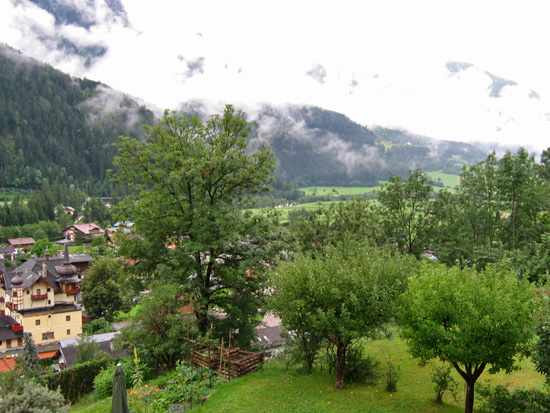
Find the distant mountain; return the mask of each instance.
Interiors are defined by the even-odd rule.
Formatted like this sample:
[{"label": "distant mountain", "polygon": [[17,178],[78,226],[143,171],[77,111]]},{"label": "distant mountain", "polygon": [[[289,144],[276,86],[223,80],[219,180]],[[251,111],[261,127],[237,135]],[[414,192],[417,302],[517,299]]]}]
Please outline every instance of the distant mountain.
[{"label": "distant mountain", "polygon": [[8,46],[0,44],[0,186],[31,187],[40,186],[43,178],[48,178],[52,182],[83,183],[89,180],[93,185],[106,179],[106,169],[111,168],[115,149],[111,144],[117,141],[119,135],[139,136],[141,127],[145,123],[154,123],[154,114],[127,96],[97,82],[74,78],[37,61],[26,57]]},{"label": "distant mountain", "polygon": [[[141,136],[141,125],[156,123],[153,113],[130,97],[98,82],[71,77],[46,65],[22,55],[13,49],[0,44],[0,186],[37,187],[45,177],[51,182],[80,183],[103,189],[107,186],[106,171],[110,167],[116,150],[112,145],[120,135]],[[327,185],[372,185],[388,177],[388,171],[405,176],[410,169],[421,168],[426,171],[443,169],[449,172],[458,172],[462,164],[482,160],[488,154],[483,149],[470,144],[453,142],[442,142],[401,131],[380,128],[371,130],[352,121],[342,114],[315,107],[266,105],[246,111],[253,130],[248,140],[252,151],[262,142],[267,142],[275,151],[277,163],[276,178],[292,186]],[[210,115],[205,104],[191,101],[183,110],[206,117]]]}]

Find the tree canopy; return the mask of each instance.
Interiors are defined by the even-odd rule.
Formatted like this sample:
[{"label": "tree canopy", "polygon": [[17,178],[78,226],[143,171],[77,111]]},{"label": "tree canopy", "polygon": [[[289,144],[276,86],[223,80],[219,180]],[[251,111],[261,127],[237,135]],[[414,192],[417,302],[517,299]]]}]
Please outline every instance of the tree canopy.
[{"label": "tree canopy", "polygon": [[525,280],[519,281],[514,273],[490,265],[482,273],[471,269],[448,268],[442,265],[430,263],[423,266],[419,275],[411,278],[408,289],[402,297],[399,316],[402,332],[413,356],[420,359],[423,363],[435,358],[451,364],[467,383],[466,412],[471,412],[473,408],[475,382],[488,365],[491,373],[503,370],[508,372],[514,369],[515,356],[525,352],[533,336],[535,292]]},{"label": "tree canopy", "polygon": [[[127,257],[139,259],[139,263],[132,268],[143,276],[155,275],[156,279],[173,281],[183,285],[185,293],[193,305],[201,332],[205,333],[212,322],[224,324],[224,329],[238,328],[244,337],[246,331],[251,331],[252,320],[257,317],[264,276],[265,265],[278,238],[270,229],[269,221],[265,216],[242,211],[242,207],[248,205],[249,196],[267,190],[275,166],[272,152],[265,146],[253,153],[247,153],[247,136],[249,128],[243,113],[228,105],[222,115],[213,115],[206,123],[188,115],[178,116],[166,112],[159,125],[145,128],[146,140],[140,141],[127,137],[122,138],[115,163],[119,170],[112,175],[117,182],[128,185],[135,195],[126,199],[121,208],[120,216],[135,222],[136,237],[132,236],[120,251]],[[212,310],[223,311],[226,316],[222,321],[207,318]]]},{"label": "tree canopy", "polygon": [[293,261],[281,263],[272,275],[273,293],[270,302],[275,311],[281,318],[286,329],[290,331],[306,332],[311,331],[323,336],[337,347],[337,375],[335,388],[343,388],[346,350],[353,341],[372,334],[393,316],[395,297],[405,289],[407,276],[414,272],[416,264],[411,257],[398,254],[390,250],[347,243],[345,248],[340,245],[326,247],[324,255],[314,256],[298,254]]}]

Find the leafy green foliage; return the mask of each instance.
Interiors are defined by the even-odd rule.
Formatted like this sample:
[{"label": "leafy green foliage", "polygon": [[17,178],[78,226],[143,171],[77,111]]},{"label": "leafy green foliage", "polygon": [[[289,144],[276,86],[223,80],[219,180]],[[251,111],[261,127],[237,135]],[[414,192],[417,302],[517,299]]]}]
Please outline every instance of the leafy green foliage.
[{"label": "leafy green foliage", "polygon": [[12,413],[25,413],[29,412],[42,413],[62,413],[69,412],[70,407],[65,405],[65,399],[59,390],[50,390],[45,386],[32,380],[25,380],[23,387],[21,392],[16,392],[5,395],[2,400],[1,412]]},{"label": "leafy green foliage", "polygon": [[386,390],[393,393],[397,391],[397,384],[400,377],[400,367],[395,365],[389,356],[386,360],[387,364],[387,369],[385,374],[386,384]]},{"label": "leafy green foliage", "polygon": [[385,184],[380,190],[378,199],[382,207],[379,213],[385,218],[384,225],[386,232],[397,244],[402,249],[417,256],[423,251],[423,247],[431,235],[431,231],[435,224],[435,216],[431,197],[433,181],[418,169],[410,172],[408,178],[404,179],[400,176],[390,175],[389,183]]},{"label": "leafy green foliage", "polygon": [[[365,343],[361,340],[350,345],[346,351],[346,359],[344,376],[348,381],[357,383],[360,382],[374,382],[381,376],[380,369],[380,363],[376,360],[366,354]],[[336,369],[337,359],[337,350],[334,345],[330,344],[327,349],[325,356],[327,361],[329,374]]]},{"label": "leafy green foliage", "polygon": [[93,339],[86,335],[83,335],[77,339],[77,343],[75,347],[76,353],[76,360],[75,364],[84,363],[96,359],[102,358],[106,358],[111,359],[110,355],[101,351],[101,345],[93,340]]},{"label": "leafy green foliage", "polygon": [[121,309],[123,304],[122,293],[118,280],[121,276],[122,268],[119,259],[104,258],[94,262],[90,268],[86,272],[82,283],[83,299],[84,308],[92,319],[104,318],[107,322],[112,322],[115,312]]},{"label": "leafy green foliage", "polygon": [[309,251],[322,254],[326,245],[342,243],[350,241],[371,243],[379,245],[385,243],[385,235],[382,228],[382,219],[380,213],[375,206],[374,201],[359,197],[355,197],[347,202],[333,203],[327,208],[323,208],[319,205],[317,209],[310,212],[304,210],[289,214],[290,224],[290,229],[296,239],[299,249],[303,251]]},{"label": "leafy green foliage", "polygon": [[516,355],[526,353],[528,344],[533,338],[533,315],[535,308],[535,294],[532,287],[524,280],[519,282],[514,273],[490,265],[481,273],[468,269],[448,268],[439,264],[425,264],[419,275],[410,279],[409,288],[402,297],[399,317],[403,335],[412,354],[423,363],[435,358],[451,364],[467,383],[466,410],[473,410],[474,384],[488,365],[490,373],[497,372],[502,369],[508,372],[514,369]]},{"label": "leafy green foliage", "polygon": [[298,254],[293,261],[280,263],[272,276],[272,282],[274,289],[270,302],[272,308],[282,319],[283,326],[290,331],[296,330],[302,334],[312,331],[321,334],[337,348],[337,373],[336,388],[343,387],[346,348],[355,340],[373,334],[394,315],[394,298],[405,289],[407,275],[415,272],[415,265],[411,257],[398,255],[394,250],[365,247],[359,244],[348,243],[335,246],[327,246],[324,255],[314,256]]},{"label": "leafy green foliage", "polygon": [[55,373],[50,374],[48,386],[51,389],[56,389],[59,387],[61,392],[66,400],[73,402],[77,400],[83,395],[89,393],[93,390],[94,382],[95,377],[100,373],[100,371],[108,365],[110,361],[106,358],[102,358],[75,365]]},{"label": "leafy green foliage", "polygon": [[506,413],[523,413],[527,412],[531,413],[550,411],[550,396],[547,392],[536,389],[522,389],[510,390],[503,386],[499,385],[495,386],[481,385],[479,389],[479,393],[483,399],[483,407],[490,411]]},{"label": "leafy green foliage", "polygon": [[93,320],[88,323],[83,324],[83,330],[86,335],[104,334],[105,333],[114,332],[115,330],[111,323],[110,323],[104,318],[98,318]]},{"label": "leafy green foliage", "polygon": [[447,365],[443,365],[439,366],[435,366],[431,374],[431,380],[434,384],[434,390],[436,394],[436,401],[441,404],[443,400],[443,396],[447,391],[452,394],[455,400],[457,400],[457,393],[458,383],[450,374],[451,370],[451,366]]},{"label": "leafy green foliage", "polygon": [[314,366],[317,359],[318,353],[323,343],[323,336],[314,331],[308,331],[304,332],[300,331],[294,331],[290,333],[286,332],[287,340],[284,346],[284,356],[287,361],[287,367],[291,365],[302,364],[301,369],[304,373],[309,374],[313,371]]},{"label": "leafy green foliage", "polygon": [[196,339],[196,328],[191,319],[191,315],[183,312],[185,302],[177,285],[162,284],[157,286],[142,300],[135,317],[132,318],[131,324],[123,329],[119,337],[126,348],[139,348],[145,363],[154,365],[157,370],[161,368],[170,369],[176,367],[176,362],[189,354],[191,350],[191,345],[185,338]]},{"label": "leafy green foliage", "polygon": [[[184,287],[182,292],[192,305],[201,332],[205,334],[213,322],[217,328],[214,334],[227,335],[229,330],[238,328],[243,346],[251,341],[264,285],[265,263],[272,259],[281,236],[271,228],[273,219],[239,210],[249,204],[249,196],[266,190],[275,165],[271,151],[266,146],[251,154],[247,153],[247,135],[250,128],[241,112],[228,105],[222,115],[213,115],[205,124],[194,117],[170,116],[167,111],[159,126],[146,128],[145,142],[123,137],[115,163],[120,171],[113,176],[117,182],[127,185],[135,192],[135,196],[126,199],[119,212],[120,218],[133,220],[137,237],[133,237],[121,247],[120,253],[129,258],[139,258],[140,263],[132,268],[144,279],[154,273],[155,279],[178,283]],[[225,312],[226,317],[221,320],[207,316],[214,309]]]}]

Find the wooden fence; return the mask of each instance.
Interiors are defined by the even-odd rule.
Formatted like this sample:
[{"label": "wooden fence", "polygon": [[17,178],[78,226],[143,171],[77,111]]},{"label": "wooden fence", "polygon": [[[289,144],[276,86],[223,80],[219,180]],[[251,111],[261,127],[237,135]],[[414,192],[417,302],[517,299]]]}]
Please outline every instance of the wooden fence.
[{"label": "wooden fence", "polygon": [[262,352],[257,353],[245,351],[238,348],[228,348],[218,347],[217,350],[206,348],[192,351],[192,362],[195,367],[201,366],[211,370],[215,370],[221,375],[230,380],[233,378],[240,377],[257,370],[263,366],[264,356]]}]

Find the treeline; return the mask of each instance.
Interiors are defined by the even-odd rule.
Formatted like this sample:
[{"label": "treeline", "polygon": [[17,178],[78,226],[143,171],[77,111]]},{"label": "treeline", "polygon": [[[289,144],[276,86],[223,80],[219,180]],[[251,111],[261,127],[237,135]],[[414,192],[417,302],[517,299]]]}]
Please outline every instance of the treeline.
[{"label": "treeline", "polygon": [[[118,103],[116,111],[110,110],[108,116],[98,116],[94,111],[104,111],[110,102],[100,99],[100,83],[84,79],[73,78],[51,67],[25,57],[5,45],[0,44],[0,187],[33,188],[39,187],[45,177],[51,182],[57,181],[69,184],[83,184],[88,180],[93,187],[98,182],[106,181],[106,170],[111,168],[115,149],[111,145],[121,135],[138,136],[141,124],[153,122],[153,113],[129,99]],[[94,102],[94,108],[84,102]]]},{"label": "treeline", "polygon": [[543,151],[540,163],[535,162],[535,156],[521,148],[517,153],[508,152],[499,159],[493,152],[483,161],[464,168],[460,176],[460,183],[455,191],[441,190],[436,195],[433,191],[433,183],[427,175],[420,170],[412,170],[407,178],[392,174],[388,183],[381,187],[377,204],[361,198],[356,198],[349,202],[310,212],[299,210],[289,213],[290,227],[302,248],[321,247],[349,237],[359,240],[368,240],[378,245],[395,244],[402,250],[419,257],[424,254],[452,266],[484,268],[489,263],[495,263],[507,258],[515,266],[519,275],[533,281],[546,280],[550,265],[550,150]]},{"label": "treeline", "polygon": [[[76,186],[68,186],[56,180],[51,186],[45,178],[40,190],[32,193],[28,201],[24,201],[19,193],[9,197],[5,192],[0,192],[0,244],[11,238],[31,237],[36,240],[47,238],[51,240],[62,238],[62,231],[68,226],[72,225],[77,217],[82,216],[85,222],[94,222],[101,226],[111,223],[111,215],[103,199],[96,197],[90,197],[82,190]],[[113,197],[110,202],[114,204],[118,203],[118,197]],[[74,210],[68,214],[64,208],[69,206]]]}]

